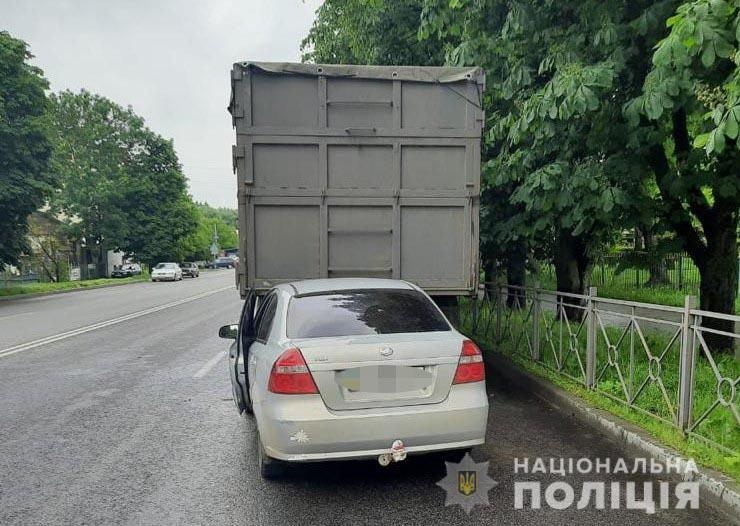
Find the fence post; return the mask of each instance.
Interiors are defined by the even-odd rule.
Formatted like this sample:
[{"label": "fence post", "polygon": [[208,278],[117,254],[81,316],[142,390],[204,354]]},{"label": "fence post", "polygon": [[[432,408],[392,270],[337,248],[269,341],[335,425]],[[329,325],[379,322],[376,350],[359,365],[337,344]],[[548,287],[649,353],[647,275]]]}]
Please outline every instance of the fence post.
[{"label": "fence post", "polygon": [[691,310],[696,308],[696,296],[685,295],[684,310],[682,316],[682,330],[680,352],[679,381],[678,416],[678,425],[681,430],[686,431],[690,425],[693,400],[693,378],[695,357],[694,348],[695,337],[692,327],[694,320]]},{"label": "fence post", "polygon": [[496,334],[495,339],[496,343],[500,343],[502,339],[501,336],[501,314],[502,307],[501,296],[502,298],[501,289],[501,285],[497,283],[496,290]]},{"label": "fence post", "polygon": [[597,320],[595,312],[595,303],[594,298],[597,297],[597,287],[589,287],[589,296],[587,308],[587,334],[586,357],[586,386],[589,388],[595,388],[596,366],[596,348]]},{"label": "fence post", "polygon": [[539,361],[540,357],[540,320],[541,316],[540,303],[540,296],[539,289],[540,285],[539,281],[535,281],[533,292],[533,321],[532,354],[532,361]]}]

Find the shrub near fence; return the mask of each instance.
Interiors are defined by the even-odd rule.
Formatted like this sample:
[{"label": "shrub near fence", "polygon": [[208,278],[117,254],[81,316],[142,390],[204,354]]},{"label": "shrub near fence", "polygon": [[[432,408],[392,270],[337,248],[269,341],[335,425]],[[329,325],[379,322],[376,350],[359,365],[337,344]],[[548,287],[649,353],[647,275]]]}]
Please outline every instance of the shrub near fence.
[{"label": "shrub near fence", "polygon": [[[703,336],[708,332],[718,332],[701,326],[702,318],[717,317],[734,321],[736,329],[733,333],[720,333],[732,338],[736,345],[740,342],[740,317],[706,312],[695,309],[694,297],[687,297],[685,306],[680,308],[597,297],[595,288],[590,295],[564,294],[537,288],[503,287],[488,285],[482,298],[463,302],[461,309],[461,326],[466,332],[516,359],[536,363],[616,402],[632,411],[647,415],[732,456],[740,455],[740,413],[738,409],[738,385],[740,381],[740,363],[731,352],[719,352],[708,347]],[[507,307],[507,291],[519,299],[521,308]]]}]

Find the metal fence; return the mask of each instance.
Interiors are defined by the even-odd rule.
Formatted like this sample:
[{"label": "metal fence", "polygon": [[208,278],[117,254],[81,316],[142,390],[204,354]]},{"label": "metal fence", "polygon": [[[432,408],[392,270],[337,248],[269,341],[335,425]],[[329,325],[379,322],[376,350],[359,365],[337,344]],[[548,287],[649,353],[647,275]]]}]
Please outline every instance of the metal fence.
[{"label": "metal fence", "polygon": [[[54,281],[48,270],[38,262],[34,260],[27,260],[19,267],[6,267],[4,270],[0,268],[0,289],[19,288],[23,288],[36,283],[48,283]],[[94,279],[105,276],[104,270],[94,265],[77,265],[70,262],[66,262],[62,268],[62,273],[60,281],[72,281]]]},{"label": "metal fence", "polygon": [[4,270],[0,268],[0,288],[10,288],[23,287],[33,283],[49,282],[50,278],[40,265],[32,264],[25,264],[22,268],[10,270],[9,268]]},{"label": "metal fence", "polygon": [[[698,269],[691,258],[686,253],[658,254],[649,252],[631,251],[625,251],[617,253],[598,256],[594,264],[590,277],[591,285],[599,287],[608,286],[641,287],[646,286],[663,287],[688,293],[697,293],[700,285],[700,274]],[[542,282],[555,282],[555,273],[553,265],[549,263],[541,263],[538,267]]]},{"label": "metal fence", "polygon": [[[690,436],[709,443],[731,454],[740,453],[740,415],[737,392],[740,381],[740,362],[731,350],[715,351],[706,341],[712,337],[726,337],[736,349],[740,343],[740,317],[702,311],[695,308],[695,297],[688,295],[683,308],[603,298],[598,297],[596,288],[591,288],[588,295],[567,294],[530,287],[510,287],[487,284],[477,299],[461,303],[460,322],[462,329],[483,343],[516,359],[534,362],[587,388],[602,394],[628,408],[664,422]],[[702,326],[707,319],[724,320],[735,328],[730,332]]]}]

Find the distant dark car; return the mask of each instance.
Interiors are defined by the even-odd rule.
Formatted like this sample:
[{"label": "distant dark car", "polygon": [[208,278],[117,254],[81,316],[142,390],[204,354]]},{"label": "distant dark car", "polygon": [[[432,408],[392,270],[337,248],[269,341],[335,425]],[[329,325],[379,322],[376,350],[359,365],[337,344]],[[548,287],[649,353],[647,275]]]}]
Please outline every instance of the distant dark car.
[{"label": "distant dark car", "polygon": [[219,257],[212,262],[212,268],[235,268],[236,264],[235,258],[227,257]]},{"label": "distant dark car", "polygon": [[112,271],[111,277],[116,278],[121,278],[130,277],[136,275],[140,275],[142,272],[140,265],[136,264],[126,264],[120,266]]},{"label": "distant dark car", "polygon": [[184,262],[179,264],[182,271],[183,277],[188,277],[197,278],[199,275],[199,269],[196,263],[192,262]]}]

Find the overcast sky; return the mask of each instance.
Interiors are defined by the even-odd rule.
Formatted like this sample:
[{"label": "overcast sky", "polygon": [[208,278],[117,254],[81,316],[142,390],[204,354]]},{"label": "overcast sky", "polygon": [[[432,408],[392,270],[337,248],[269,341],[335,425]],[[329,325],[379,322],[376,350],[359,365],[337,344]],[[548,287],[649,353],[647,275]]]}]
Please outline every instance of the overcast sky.
[{"label": "overcast sky", "polygon": [[229,97],[229,74],[232,62],[246,60],[279,61],[300,61],[300,42],[308,31],[320,0],[0,0],[0,29],[26,41],[35,57],[34,63],[42,68],[54,91],[87,89],[105,96],[122,105],[131,105],[136,113],[144,117],[152,130],[168,138],[172,138],[195,199],[216,206],[236,207],[236,182],[231,170],[231,145],[235,138],[226,108]]}]

